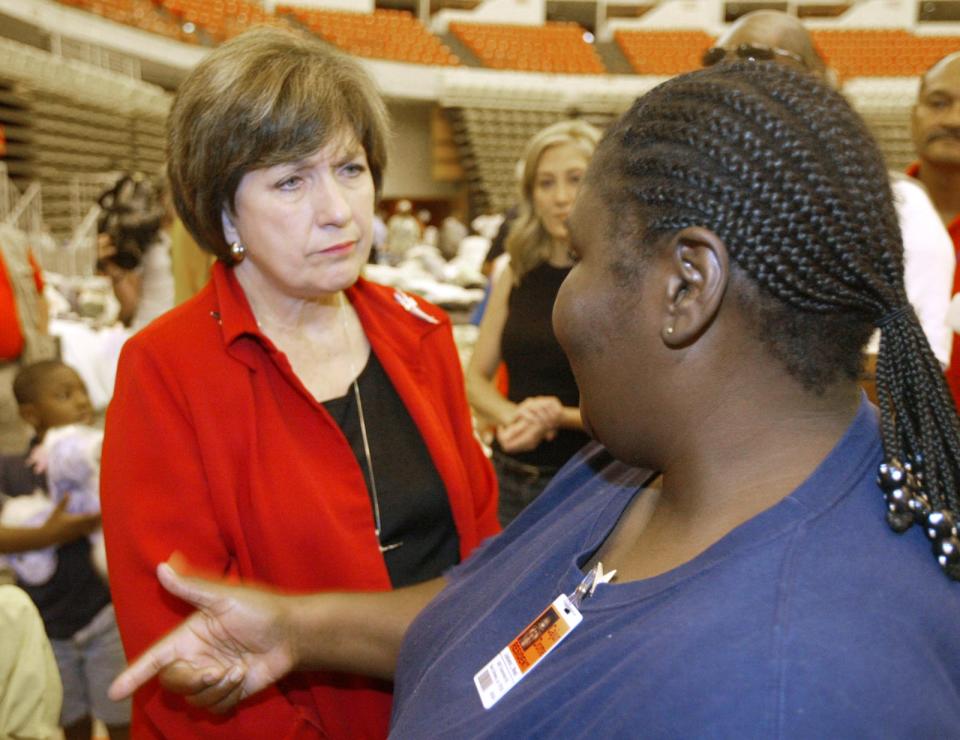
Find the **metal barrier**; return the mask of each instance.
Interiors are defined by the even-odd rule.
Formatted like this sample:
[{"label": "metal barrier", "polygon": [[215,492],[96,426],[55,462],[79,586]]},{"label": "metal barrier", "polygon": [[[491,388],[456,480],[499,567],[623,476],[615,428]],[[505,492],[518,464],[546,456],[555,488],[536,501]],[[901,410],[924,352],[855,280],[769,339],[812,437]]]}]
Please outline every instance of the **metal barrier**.
[{"label": "metal barrier", "polygon": [[94,203],[89,209],[86,215],[74,230],[69,241],[61,247],[56,247],[58,264],[56,268],[44,266],[46,268],[66,276],[75,276],[86,277],[94,274],[97,258],[97,222],[102,209]]}]

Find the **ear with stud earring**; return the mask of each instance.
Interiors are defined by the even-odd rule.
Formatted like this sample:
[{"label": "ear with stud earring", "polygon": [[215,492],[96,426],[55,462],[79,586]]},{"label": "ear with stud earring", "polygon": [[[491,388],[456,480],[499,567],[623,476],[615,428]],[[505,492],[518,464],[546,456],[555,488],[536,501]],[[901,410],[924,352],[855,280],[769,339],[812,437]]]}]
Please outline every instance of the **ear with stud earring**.
[{"label": "ear with stud earring", "polygon": [[230,244],[230,253],[235,264],[242,262],[246,254],[246,250],[243,244],[237,241]]}]

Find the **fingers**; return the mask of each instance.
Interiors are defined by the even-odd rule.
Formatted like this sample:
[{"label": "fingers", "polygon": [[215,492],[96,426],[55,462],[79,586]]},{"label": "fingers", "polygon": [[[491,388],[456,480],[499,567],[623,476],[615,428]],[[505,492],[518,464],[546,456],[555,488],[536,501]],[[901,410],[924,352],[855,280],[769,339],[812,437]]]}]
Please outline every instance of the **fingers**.
[{"label": "fingers", "polygon": [[497,428],[497,439],[504,452],[511,453],[527,451],[536,448],[544,436],[543,431],[539,426],[530,424],[521,419],[506,427]]},{"label": "fingers", "polygon": [[187,577],[180,575],[168,562],[157,565],[157,576],[164,588],[173,595],[202,609],[210,609],[221,596],[222,586],[213,582],[194,577]]},{"label": "fingers", "polygon": [[111,700],[118,701],[129,697],[140,687],[150,680],[167,665],[175,661],[175,654],[172,636],[168,636],[151,647],[126,668],[113,682],[108,690],[108,695]]},{"label": "fingers", "polygon": [[559,424],[562,413],[563,407],[558,398],[551,396],[526,397],[518,406],[518,415],[533,423],[540,425],[546,431],[552,430]]},{"label": "fingers", "polygon": [[63,497],[55,506],[49,515],[48,520],[64,512],[69,502],[70,498],[70,494],[68,493],[63,496]]},{"label": "fingers", "polygon": [[182,659],[178,659],[160,669],[157,675],[162,687],[176,694],[198,696],[221,683],[225,677],[225,670],[219,666],[197,667]]},{"label": "fingers", "polygon": [[228,712],[234,708],[247,695],[244,689],[242,680],[234,685],[231,691],[227,694],[218,702],[207,707],[212,712],[218,714],[223,714]]},{"label": "fingers", "polygon": [[[224,713],[230,710],[245,697],[243,685],[246,674],[243,665],[235,665],[217,681],[201,688],[197,691],[186,696],[186,701],[193,706],[203,708],[218,714]],[[170,689],[176,691],[177,689],[164,683],[163,675],[161,675],[161,684]]]},{"label": "fingers", "polygon": [[196,667],[180,659],[162,669],[159,674],[160,685],[165,689],[184,696],[188,704],[217,713],[223,713],[230,710],[244,697],[243,684],[246,674],[244,666],[237,664],[228,671],[219,666]]}]

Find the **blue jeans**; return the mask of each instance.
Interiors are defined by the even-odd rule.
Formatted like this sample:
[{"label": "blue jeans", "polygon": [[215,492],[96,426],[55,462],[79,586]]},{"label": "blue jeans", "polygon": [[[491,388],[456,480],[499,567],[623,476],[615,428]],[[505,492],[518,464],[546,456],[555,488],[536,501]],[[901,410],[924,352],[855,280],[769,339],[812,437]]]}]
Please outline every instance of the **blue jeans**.
[{"label": "blue jeans", "polygon": [[130,724],[131,704],[129,699],[119,702],[112,702],[105,693],[111,682],[125,667],[126,663],[115,619],[113,605],[108,603],[89,624],[67,639],[50,641],[60,671],[63,688],[63,705],[61,715],[61,725],[68,726],[88,716],[94,716],[110,727]]}]

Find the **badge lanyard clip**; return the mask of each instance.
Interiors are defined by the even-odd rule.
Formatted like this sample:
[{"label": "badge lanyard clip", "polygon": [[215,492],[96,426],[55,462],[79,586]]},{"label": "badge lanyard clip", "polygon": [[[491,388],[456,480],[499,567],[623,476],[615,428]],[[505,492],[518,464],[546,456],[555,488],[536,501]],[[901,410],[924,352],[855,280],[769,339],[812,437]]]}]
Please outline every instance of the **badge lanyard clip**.
[{"label": "badge lanyard clip", "polygon": [[489,709],[511,689],[534,667],[582,622],[583,617],[579,610],[582,601],[592,595],[601,583],[609,583],[616,574],[616,569],[605,574],[599,561],[596,566],[588,572],[570,595],[561,594],[516,637],[474,676],[474,681],[484,708]]}]

